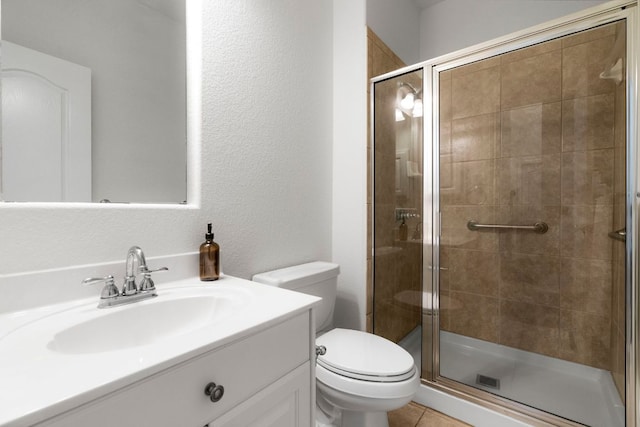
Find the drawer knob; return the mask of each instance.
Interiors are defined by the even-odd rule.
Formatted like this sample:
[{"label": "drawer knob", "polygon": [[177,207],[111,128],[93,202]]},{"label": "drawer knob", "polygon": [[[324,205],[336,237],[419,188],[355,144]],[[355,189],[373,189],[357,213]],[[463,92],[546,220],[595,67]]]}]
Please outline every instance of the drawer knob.
[{"label": "drawer knob", "polygon": [[223,397],[224,393],[224,387],[221,385],[215,385],[217,384],[213,382],[209,382],[206,387],[204,391],[205,395],[209,396],[211,401],[214,402],[218,402]]}]

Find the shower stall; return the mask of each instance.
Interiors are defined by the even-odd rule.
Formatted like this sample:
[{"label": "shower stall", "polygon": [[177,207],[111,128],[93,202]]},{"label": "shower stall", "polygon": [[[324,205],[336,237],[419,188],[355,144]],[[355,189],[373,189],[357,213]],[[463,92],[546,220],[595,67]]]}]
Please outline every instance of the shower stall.
[{"label": "shower stall", "polygon": [[423,384],[533,425],[636,426],[636,364],[637,162],[637,64],[638,36],[635,1],[604,7],[383,75],[372,79],[372,232],[373,332],[401,344],[412,353],[422,373]]}]

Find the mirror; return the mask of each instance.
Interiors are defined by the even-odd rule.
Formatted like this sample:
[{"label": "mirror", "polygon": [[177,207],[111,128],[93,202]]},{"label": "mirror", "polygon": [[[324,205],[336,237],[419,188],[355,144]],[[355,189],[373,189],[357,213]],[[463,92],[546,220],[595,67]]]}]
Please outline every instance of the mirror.
[{"label": "mirror", "polygon": [[0,200],[38,202],[95,202],[182,203],[186,201],[186,47],[185,0],[1,0],[2,63],[2,138],[0,142]]}]

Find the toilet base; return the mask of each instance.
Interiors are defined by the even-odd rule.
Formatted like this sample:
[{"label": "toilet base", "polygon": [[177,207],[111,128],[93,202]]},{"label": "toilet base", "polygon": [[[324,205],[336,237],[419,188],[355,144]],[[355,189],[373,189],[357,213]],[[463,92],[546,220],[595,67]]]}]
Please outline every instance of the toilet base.
[{"label": "toilet base", "polygon": [[[386,411],[380,411],[380,403],[373,406],[366,405],[359,407],[353,400],[351,405],[347,405],[351,408],[356,408],[360,410],[350,410],[344,409],[345,404],[337,406],[326,399],[327,395],[320,392],[316,396],[316,427],[389,427],[388,420],[388,416]],[[330,390],[325,387],[322,387],[326,393]],[[347,402],[338,399],[342,404]],[[393,405],[394,409],[401,406]],[[379,410],[370,410],[374,407]],[[334,398],[339,396],[333,395]],[[362,400],[356,398],[354,400]]]},{"label": "toilet base", "polygon": [[362,412],[342,411],[342,427],[389,427],[387,412]]},{"label": "toilet base", "polygon": [[316,408],[315,427],[342,427],[341,415],[342,416],[340,409],[332,406],[325,400],[317,397],[316,404]]},{"label": "toilet base", "polygon": [[[332,387],[322,381],[322,376],[341,385],[339,381],[335,378],[318,364],[317,368],[316,393],[316,427],[389,427],[387,412],[400,408],[410,402],[419,386],[419,376],[416,368],[414,374],[410,379],[396,383],[376,383],[377,390],[372,390],[373,385],[365,383],[360,390],[354,389],[355,393],[345,392]],[[353,386],[356,381],[345,378],[345,384]],[[357,394],[364,388],[367,394]],[[378,392],[375,398],[373,394],[374,391]]]},{"label": "toilet base", "polygon": [[387,412],[358,412],[342,410],[337,413],[335,412],[331,415],[327,415],[320,407],[316,406],[316,418],[315,427],[389,427]]}]

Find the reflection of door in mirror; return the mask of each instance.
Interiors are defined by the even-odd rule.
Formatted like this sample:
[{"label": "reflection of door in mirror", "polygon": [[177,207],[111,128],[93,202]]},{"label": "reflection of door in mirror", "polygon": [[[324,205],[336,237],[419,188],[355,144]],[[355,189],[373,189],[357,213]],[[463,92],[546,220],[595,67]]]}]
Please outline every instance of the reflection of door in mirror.
[{"label": "reflection of door in mirror", "polygon": [[[186,199],[186,41],[186,0],[1,0],[1,39],[91,69],[91,202],[107,199],[116,202],[151,203],[183,203]],[[47,193],[42,197],[25,197],[20,199],[32,202],[51,201],[53,196]],[[15,167],[23,170],[34,169],[27,153],[22,150],[28,162]]]},{"label": "reflection of door in mirror", "polygon": [[38,201],[59,202],[64,201],[91,202],[91,69],[11,43],[2,41],[2,72],[3,76],[2,105],[3,152],[2,159],[2,199],[8,201]]}]

